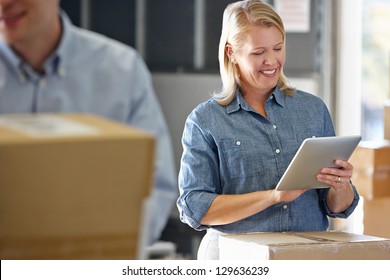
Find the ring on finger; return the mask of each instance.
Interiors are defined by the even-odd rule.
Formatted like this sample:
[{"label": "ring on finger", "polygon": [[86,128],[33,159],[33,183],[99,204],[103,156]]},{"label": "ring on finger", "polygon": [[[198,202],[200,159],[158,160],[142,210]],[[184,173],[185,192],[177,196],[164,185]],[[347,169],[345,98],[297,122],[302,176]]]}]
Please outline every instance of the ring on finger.
[{"label": "ring on finger", "polygon": [[341,181],[341,177],[339,175],[338,178],[336,182],[336,183],[340,183]]}]

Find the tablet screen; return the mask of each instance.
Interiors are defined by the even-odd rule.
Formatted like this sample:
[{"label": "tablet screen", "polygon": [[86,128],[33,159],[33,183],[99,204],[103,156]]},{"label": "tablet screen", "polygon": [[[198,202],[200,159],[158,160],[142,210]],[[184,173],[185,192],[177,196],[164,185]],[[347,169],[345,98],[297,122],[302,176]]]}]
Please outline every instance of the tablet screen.
[{"label": "tablet screen", "polygon": [[337,167],[334,163],[335,159],[348,160],[361,140],[361,136],[334,136],[332,137],[323,137],[309,138],[304,140],[276,187],[277,190],[290,190],[303,189],[324,188],[328,188],[328,185],[317,180],[316,176],[323,167]]}]

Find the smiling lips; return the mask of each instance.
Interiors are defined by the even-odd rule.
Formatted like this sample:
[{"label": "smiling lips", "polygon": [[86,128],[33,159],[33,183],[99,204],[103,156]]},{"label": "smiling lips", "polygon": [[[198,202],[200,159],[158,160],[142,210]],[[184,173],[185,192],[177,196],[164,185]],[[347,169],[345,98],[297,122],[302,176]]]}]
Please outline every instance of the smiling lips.
[{"label": "smiling lips", "polygon": [[267,70],[259,71],[262,73],[266,75],[270,75],[270,76],[276,73],[276,68],[271,70]]},{"label": "smiling lips", "polygon": [[24,14],[25,13],[22,12],[14,14],[10,14],[2,15],[0,18],[0,22],[2,22],[6,25],[11,25],[16,23]]}]

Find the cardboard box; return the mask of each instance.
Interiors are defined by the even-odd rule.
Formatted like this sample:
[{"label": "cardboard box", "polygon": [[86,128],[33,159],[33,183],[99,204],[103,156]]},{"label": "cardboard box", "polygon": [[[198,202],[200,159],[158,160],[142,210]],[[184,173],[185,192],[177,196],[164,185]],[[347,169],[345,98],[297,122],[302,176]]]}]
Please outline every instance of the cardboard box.
[{"label": "cardboard box", "polygon": [[39,115],[16,115],[0,116],[0,259],[133,259],[137,257],[140,237],[141,213],[143,199],[150,194],[154,154],[154,139],[148,134],[121,124],[91,115],[75,114]]},{"label": "cardboard box", "polygon": [[388,100],[385,105],[384,110],[384,138],[390,140],[390,100]]},{"label": "cardboard box", "polygon": [[390,239],[339,232],[264,232],[260,233],[242,234],[220,236],[219,241],[220,259],[227,260],[237,260],[241,259],[252,260],[339,260],[343,259],[352,260],[375,259],[390,259]]},{"label": "cardboard box", "polygon": [[390,197],[390,140],[385,140],[381,141],[365,141],[361,142],[352,155],[349,161],[354,166],[354,172],[352,180],[360,195],[366,199],[369,200],[381,197]]},{"label": "cardboard box", "polygon": [[390,238],[390,197],[383,197],[385,198],[380,198],[372,200],[364,200],[363,207],[363,218],[364,234],[377,236],[386,238]]}]

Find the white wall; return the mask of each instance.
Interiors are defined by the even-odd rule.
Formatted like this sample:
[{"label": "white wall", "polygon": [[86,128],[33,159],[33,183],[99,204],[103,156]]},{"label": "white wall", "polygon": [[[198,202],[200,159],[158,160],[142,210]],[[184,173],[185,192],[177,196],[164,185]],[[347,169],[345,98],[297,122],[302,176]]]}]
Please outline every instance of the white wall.
[{"label": "white wall", "polygon": [[361,68],[362,28],[362,0],[344,0],[342,1],[337,1],[337,20],[338,24],[337,29],[337,43],[336,82],[336,111],[335,126],[337,135],[352,135],[361,133]]},{"label": "white wall", "polygon": [[168,124],[171,134],[177,171],[179,169],[180,159],[182,152],[181,137],[183,132],[185,120],[192,110],[194,108],[200,103],[210,98],[212,91],[221,88],[221,81],[219,75],[195,74],[160,73],[159,73],[153,73],[153,83]]}]

